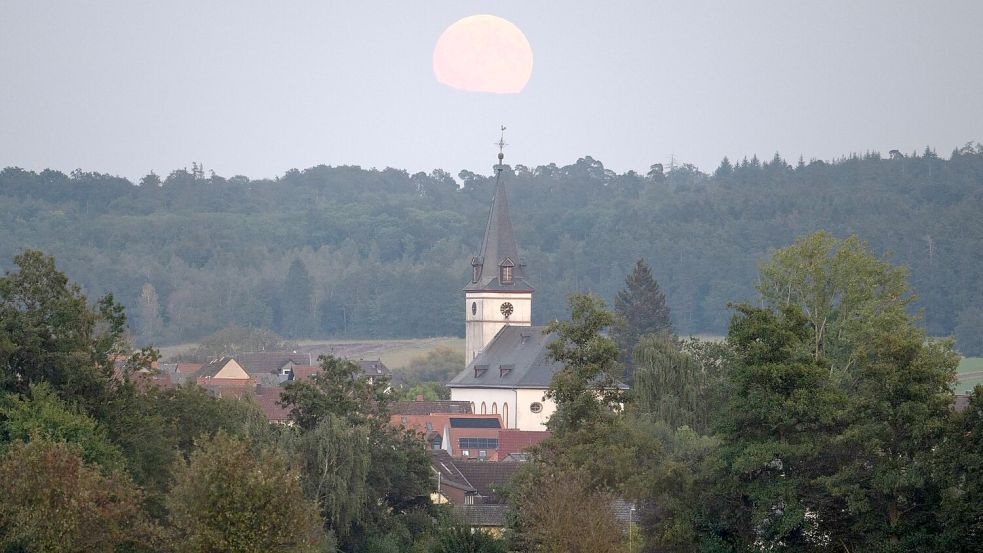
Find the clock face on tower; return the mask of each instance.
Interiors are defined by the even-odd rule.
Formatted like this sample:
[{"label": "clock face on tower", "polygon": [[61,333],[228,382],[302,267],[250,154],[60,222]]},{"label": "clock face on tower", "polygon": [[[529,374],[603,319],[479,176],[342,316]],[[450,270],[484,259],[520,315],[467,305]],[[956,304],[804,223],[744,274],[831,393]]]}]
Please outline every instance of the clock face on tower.
[{"label": "clock face on tower", "polygon": [[514,309],[513,305],[509,302],[504,302],[500,308],[500,312],[507,318],[513,313]]}]

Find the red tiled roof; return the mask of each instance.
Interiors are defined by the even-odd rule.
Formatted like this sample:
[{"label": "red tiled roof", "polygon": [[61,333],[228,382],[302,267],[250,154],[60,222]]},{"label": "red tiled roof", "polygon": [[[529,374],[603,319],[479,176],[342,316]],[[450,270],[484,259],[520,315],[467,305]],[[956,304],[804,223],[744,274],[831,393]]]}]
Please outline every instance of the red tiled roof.
[{"label": "red tiled roof", "polygon": [[537,444],[551,436],[551,432],[547,431],[525,431],[514,429],[503,429],[499,431],[499,442],[498,455],[500,459],[514,453],[520,453],[529,447]]},{"label": "red tiled roof", "polygon": [[176,372],[186,375],[194,373],[201,369],[204,365],[201,363],[177,363],[176,368]]},{"label": "red tiled roof", "polygon": [[315,374],[321,372],[321,367],[314,365],[293,365],[292,369],[293,373],[293,380],[302,381],[307,381]]},{"label": "red tiled roof", "polygon": [[257,392],[254,396],[256,403],[263,411],[270,422],[284,422],[289,420],[290,409],[278,405],[281,391],[279,387],[270,389],[265,389],[261,392]]}]

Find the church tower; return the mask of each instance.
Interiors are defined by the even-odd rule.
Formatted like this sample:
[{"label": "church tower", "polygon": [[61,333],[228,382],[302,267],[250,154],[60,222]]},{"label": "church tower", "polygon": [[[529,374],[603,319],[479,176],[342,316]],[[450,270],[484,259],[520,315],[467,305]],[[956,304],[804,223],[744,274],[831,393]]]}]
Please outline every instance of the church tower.
[{"label": "church tower", "polygon": [[496,167],[496,187],[481,248],[479,254],[471,259],[472,272],[471,280],[465,288],[466,310],[466,363],[470,363],[504,326],[531,326],[531,310],[533,289],[525,279],[525,266],[520,260],[510,218],[506,190],[502,179],[504,152],[504,126],[503,135],[498,144],[500,150]]}]

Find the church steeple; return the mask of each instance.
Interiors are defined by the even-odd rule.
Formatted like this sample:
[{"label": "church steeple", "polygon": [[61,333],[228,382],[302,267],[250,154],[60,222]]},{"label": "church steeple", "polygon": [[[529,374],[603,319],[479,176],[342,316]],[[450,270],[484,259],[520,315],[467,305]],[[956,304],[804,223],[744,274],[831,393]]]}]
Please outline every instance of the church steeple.
[{"label": "church steeple", "polygon": [[479,256],[472,257],[472,278],[465,290],[501,290],[506,289],[531,291],[532,289],[525,280],[525,265],[520,262],[517,244],[514,237],[505,185],[502,178],[504,154],[504,127],[502,127],[503,135],[497,145],[499,146],[498,163],[495,168],[496,174],[496,186]]},{"label": "church steeple", "polygon": [[495,190],[480,253],[471,259],[472,271],[471,280],[465,288],[466,358],[469,363],[486,347],[505,326],[530,326],[533,290],[526,280],[524,264],[520,260],[511,222],[505,185],[503,181],[504,157],[504,127],[502,127],[503,135],[498,143],[499,149]]}]

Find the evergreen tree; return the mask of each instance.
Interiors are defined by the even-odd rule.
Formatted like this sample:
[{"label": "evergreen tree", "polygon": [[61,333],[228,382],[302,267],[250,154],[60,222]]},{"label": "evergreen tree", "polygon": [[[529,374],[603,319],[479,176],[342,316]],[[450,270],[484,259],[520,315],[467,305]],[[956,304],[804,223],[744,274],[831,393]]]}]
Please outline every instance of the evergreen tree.
[{"label": "evergreen tree", "polygon": [[298,258],[293,261],[288,270],[283,290],[283,297],[281,305],[282,313],[282,324],[284,334],[291,337],[301,337],[309,334],[312,330],[313,310],[313,285],[311,277],[304,263]]},{"label": "evergreen tree", "polygon": [[620,351],[621,361],[626,365],[628,380],[632,381],[633,373],[632,353],[642,335],[661,332],[673,334],[670,310],[667,304],[665,296],[652,274],[651,270],[643,259],[638,259],[633,270],[625,279],[625,288],[618,292],[615,299],[615,312],[620,319],[614,329],[613,335]]},{"label": "evergreen tree", "polygon": [[946,430],[946,436],[938,450],[936,468],[938,476],[944,487],[940,513],[943,523],[939,551],[971,551],[978,548],[983,537],[983,386],[978,385],[970,396],[968,404],[964,410],[954,416]]}]

